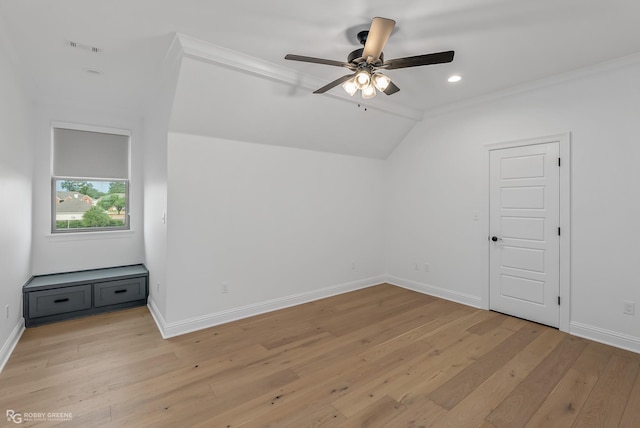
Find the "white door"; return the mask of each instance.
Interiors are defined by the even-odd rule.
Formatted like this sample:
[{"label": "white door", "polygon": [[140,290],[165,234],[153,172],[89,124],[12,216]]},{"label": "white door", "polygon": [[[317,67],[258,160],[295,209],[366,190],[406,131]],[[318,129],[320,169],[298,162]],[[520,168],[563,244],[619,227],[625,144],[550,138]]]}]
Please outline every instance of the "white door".
[{"label": "white door", "polygon": [[555,327],[559,327],[559,283],[560,249],[559,209],[560,185],[559,142],[490,150],[490,309]]}]

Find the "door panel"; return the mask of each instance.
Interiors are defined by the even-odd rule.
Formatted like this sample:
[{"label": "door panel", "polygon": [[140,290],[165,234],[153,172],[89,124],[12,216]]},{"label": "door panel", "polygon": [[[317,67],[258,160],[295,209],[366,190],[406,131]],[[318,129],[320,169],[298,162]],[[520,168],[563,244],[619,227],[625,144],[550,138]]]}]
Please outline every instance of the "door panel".
[{"label": "door panel", "polygon": [[509,157],[501,159],[501,166],[500,177],[503,179],[511,179],[543,177],[544,175],[544,156],[540,156],[532,155],[533,156],[515,157]]},{"label": "door panel", "polygon": [[543,241],[545,236],[545,219],[537,218],[500,217],[499,222],[502,238],[507,238],[534,241]]},{"label": "door panel", "polygon": [[490,156],[490,232],[495,241],[490,241],[490,308],[495,310],[555,327],[559,326],[559,307],[557,303],[559,292],[559,169],[558,165],[559,143],[547,143],[527,146],[492,150]]},{"label": "door panel", "polygon": [[543,273],[544,271],[544,251],[536,249],[520,248],[518,247],[502,246],[502,266],[510,268]]},{"label": "door panel", "polygon": [[504,296],[530,303],[540,304],[544,304],[544,282],[507,275],[502,275],[501,282],[501,294]]},{"label": "door panel", "polygon": [[502,208],[521,209],[544,209],[544,187],[510,187],[508,188],[502,188],[501,192]]}]

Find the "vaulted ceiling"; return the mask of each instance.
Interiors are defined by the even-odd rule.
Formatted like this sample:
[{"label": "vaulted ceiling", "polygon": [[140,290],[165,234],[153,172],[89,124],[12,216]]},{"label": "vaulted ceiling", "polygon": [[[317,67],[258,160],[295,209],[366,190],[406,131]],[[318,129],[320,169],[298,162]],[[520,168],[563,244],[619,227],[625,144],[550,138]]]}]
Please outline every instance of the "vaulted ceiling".
[{"label": "vaulted ceiling", "polygon": [[[305,86],[286,81],[263,83],[260,88],[219,64],[209,64],[210,71],[193,64],[185,65],[175,101],[183,105],[211,105],[202,97],[217,97],[219,114],[221,103],[231,107],[238,122],[220,121],[218,128],[203,126],[197,133],[211,134],[220,129],[218,136],[260,142],[260,133],[241,129],[242,115],[263,116],[259,121],[266,144],[287,138],[287,125],[297,132],[287,145],[330,151],[384,158],[425,111],[640,52],[640,3],[636,0],[440,0],[431,1],[403,0],[389,1],[369,0],[308,2],[293,0],[232,0],[218,1],[186,0],[3,0],[0,4],[1,33],[16,54],[18,62],[39,97],[70,100],[144,116],[153,84],[176,32],[294,73]],[[315,83],[327,83],[346,73],[337,67],[284,61],[285,54],[290,53],[340,60],[359,46],[354,34],[368,27],[374,15],[396,19],[397,25],[385,49],[386,59],[454,49],[457,57],[449,64],[388,71],[401,92],[388,97],[380,93],[371,104],[376,113],[364,117],[357,108],[358,98],[345,103],[339,86],[324,95],[309,95]],[[377,147],[372,151],[321,146],[324,139],[336,138],[331,129],[345,141]],[[176,127],[186,132],[199,127],[185,116],[175,118]],[[310,143],[302,143],[305,129],[311,135],[326,133]],[[455,73],[463,77],[457,84],[447,83],[447,77]],[[370,135],[361,131],[370,126]]]}]

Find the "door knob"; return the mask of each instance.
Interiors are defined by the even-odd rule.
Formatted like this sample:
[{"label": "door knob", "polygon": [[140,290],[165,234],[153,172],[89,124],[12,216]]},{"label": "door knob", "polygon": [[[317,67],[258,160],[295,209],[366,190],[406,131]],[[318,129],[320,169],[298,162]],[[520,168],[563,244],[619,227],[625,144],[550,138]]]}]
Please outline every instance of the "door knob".
[{"label": "door knob", "polygon": [[491,237],[491,239],[493,242],[502,241],[502,238],[496,237],[498,236],[495,236]]}]

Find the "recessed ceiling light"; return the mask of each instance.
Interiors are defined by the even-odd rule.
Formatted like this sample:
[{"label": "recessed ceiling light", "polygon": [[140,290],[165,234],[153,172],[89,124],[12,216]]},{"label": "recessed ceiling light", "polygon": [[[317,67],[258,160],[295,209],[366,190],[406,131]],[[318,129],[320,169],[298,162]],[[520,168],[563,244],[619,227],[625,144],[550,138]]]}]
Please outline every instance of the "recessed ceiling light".
[{"label": "recessed ceiling light", "polygon": [[448,82],[453,83],[458,82],[462,79],[460,75],[453,75],[448,78]]}]

